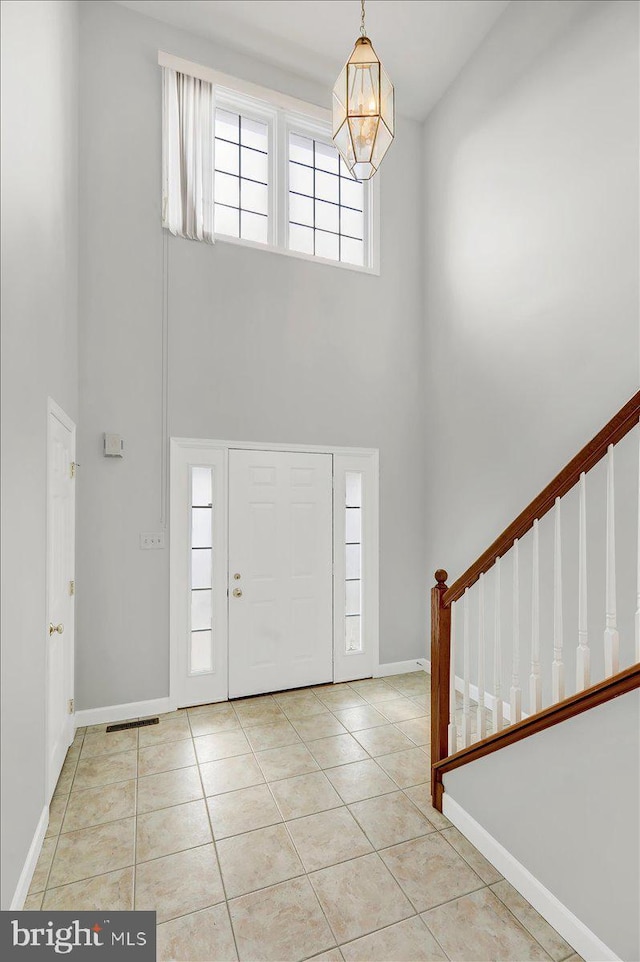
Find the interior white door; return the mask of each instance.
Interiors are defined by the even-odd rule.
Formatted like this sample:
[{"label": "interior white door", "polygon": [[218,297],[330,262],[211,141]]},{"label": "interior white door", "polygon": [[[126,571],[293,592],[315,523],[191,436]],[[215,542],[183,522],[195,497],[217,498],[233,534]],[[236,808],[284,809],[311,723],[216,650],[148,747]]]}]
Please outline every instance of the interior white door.
[{"label": "interior white door", "polygon": [[332,455],[324,454],[231,450],[229,454],[229,697],[235,697],[329,682],[333,679],[332,578]]},{"label": "interior white door", "polygon": [[49,798],[53,792],[69,746],[74,736],[73,713],[74,610],[75,468],[75,426],[57,406],[50,402],[48,420],[47,523],[47,621],[45,631],[45,642],[47,649],[47,776]]}]

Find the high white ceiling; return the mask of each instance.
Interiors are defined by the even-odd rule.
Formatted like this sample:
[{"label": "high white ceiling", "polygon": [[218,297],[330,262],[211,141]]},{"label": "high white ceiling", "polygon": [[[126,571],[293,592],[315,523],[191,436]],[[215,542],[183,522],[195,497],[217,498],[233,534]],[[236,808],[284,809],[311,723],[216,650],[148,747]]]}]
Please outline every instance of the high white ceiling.
[{"label": "high white ceiling", "polygon": [[[217,41],[325,85],[329,105],[331,87],[359,32],[360,0],[115,0],[128,8]],[[398,113],[422,120],[436,103],[507,6],[510,0],[367,0],[367,30],[396,87]]]}]

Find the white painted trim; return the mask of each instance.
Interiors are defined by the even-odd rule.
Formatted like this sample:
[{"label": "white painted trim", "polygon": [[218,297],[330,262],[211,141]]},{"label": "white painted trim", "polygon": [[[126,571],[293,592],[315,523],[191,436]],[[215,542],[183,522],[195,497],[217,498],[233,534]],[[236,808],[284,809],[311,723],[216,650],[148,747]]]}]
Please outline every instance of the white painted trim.
[{"label": "white painted trim", "polygon": [[[227,529],[228,525],[228,450],[214,444],[190,446],[175,445],[172,438],[170,445],[171,457],[170,518],[170,674],[169,697],[174,707],[227,700],[228,695],[228,563]],[[211,672],[190,675],[187,666],[187,647],[190,636],[190,531],[191,501],[190,468],[196,466],[208,466],[212,470],[214,527],[213,550],[214,554],[213,607],[213,626],[214,662]]]},{"label": "white painted trim", "polygon": [[383,664],[379,664],[374,667],[373,677],[379,678],[380,677],[391,676],[419,670],[427,671],[425,659],[412,659],[409,660]]},{"label": "white painted trim", "polygon": [[[57,403],[52,397],[47,396],[46,456],[46,536],[45,581],[46,616],[43,628],[43,637],[45,641],[45,691],[44,695],[45,713],[45,789],[47,804],[51,800],[60,774],[62,762],[58,771],[51,771],[50,692],[50,679],[51,663],[47,632],[50,619],[50,599],[49,595],[50,581],[50,500],[51,494],[50,479],[52,450],[51,421],[53,417],[69,432],[73,464],[76,465],[77,447],[77,431],[76,424]],[[66,620],[65,665],[65,679],[69,698],[75,699],[75,595],[70,604],[69,615]],[[75,580],[77,501],[75,484],[73,488],[70,540],[70,580]],[[67,718],[66,731],[69,747],[73,741],[75,722],[72,713]]]},{"label": "white painted trim", "polygon": [[[351,454],[333,456],[333,481],[334,489],[333,522],[334,594],[333,605],[333,681],[339,683],[371,676],[379,661],[379,452],[367,453],[354,450]],[[344,604],[345,554],[345,478],[347,472],[360,473],[362,481],[362,516],[361,545],[362,580],[361,609],[362,646],[360,651],[345,652],[345,608]]]},{"label": "white painted trim", "polygon": [[[380,276],[380,261],[379,242],[380,228],[379,204],[371,203],[371,212],[372,230],[374,241],[373,261],[372,266],[360,265],[324,258],[314,254],[309,254],[268,243],[261,243],[242,238],[238,238],[216,232],[214,236],[216,243],[227,243],[294,258],[312,263],[373,276]],[[377,192],[372,190],[371,194],[372,199]]]},{"label": "white painted trim", "polygon": [[270,132],[269,167],[269,236],[266,244],[219,233],[214,234],[215,241],[271,252],[327,266],[376,276],[380,276],[380,174],[372,180],[362,182],[365,196],[364,211],[365,228],[364,237],[365,265],[352,264],[288,249],[288,131],[293,130],[333,145],[331,133],[331,110],[234,77],[159,50],[158,64],[214,84],[216,96],[222,107],[260,119],[268,125]]},{"label": "white painted trim", "polygon": [[181,73],[203,80],[232,93],[241,93],[245,96],[275,104],[279,108],[286,111],[300,114],[304,117],[310,116],[326,124],[331,121],[331,113],[329,109],[250,82],[216,70],[210,67],[184,59],[163,51],[158,50],[158,64],[162,67],[167,67]]},{"label": "white painted trim", "polygon": [[[495,705],[495,696],[485,691],[484,698],[485,708],[493,712]],[[503,717],[505,721],[510,722],[511,718],[511,710],[509,702],[503,701]],[[470,683],[469,688],[469,696],[471,701],[478,702],[478,689],[476,685]],[[464,681],[461,677],[456,675],[455,686],[457,692],[463,693],[464,689]],[[521,719],[529,717],[528,713],[521,712]],[[430,671],[430,662],[429,666],[426,670]]]},{"label": "white painted trim", "polygon": [[445,791],[443,798],[443,813],[458,829],[491,863],[505,878],[575,950],[587,962],[620,962],[619,957],[607,946],[547,888],[499,842]]},{"label": "white painted trim", "polygon": [[76,728],[100,724],[120,722],[155,715],[162,714],[173,711],[175,707],[168,696],[162,698],[110,706],[81,710],[75,713]]},{"label": "white painted trim", "polygon": [[[175,614],[180,608],[179,594],[185,590],[184,577],[180,574],[182,564],[176,553],[176,547],[180,542],[176,512],[176,499],[179,486],[179,474],[185,463],[181,456],[197,457],[199,452],[223,452],[226,459],[230,450],[246,450],[299,453],[320,453],[334,456],[333,472],[335,484],[335,456],[357,459],[359,464],[365,459],[372,463],[362,470],[368,480],[371,528],[369,532],[370,551],[369,562],[371,597],[369,601],[370,643],[370,658],[368,670],[374,670],[379,663],[379,450],[374,448],[353,448],[323,445],[311,445],[296,443],[256,442],[174,437],[170,439],[171,462],[170,527],[170,700],[174,708],[177,704],[178,655],[179,633],[176,628]],[[334,562],[336,550],[342,550],[342,541],[338,546],[335,540],[337,536],[334,529]],[[228,562],[228,545],[225,539],[225,544],[220,546],[219,551],[224,552]],[[224,489],[223,496],[228,518],[228,490]],[[397,671],[412,670],[414,662],[407,662],[411,667]],[[225,629],[228,639],[228,625]],[[334,631],[334,646],[336,638]]]},{"label": "white painted trim", "polygon": [[19,912],[23,908],[42,847],[49,820],[49,808],[47,804],[43,809],[40,817],[19,878],[10,906],[10,910]]},{"label": "white painted trim", "polygon": [[378,455],[378,449],[331,446],[327,445],[311,445],[295,443],[255,442],[175,437],[171,439],[171,444],[177,447],[196,448],[218,448],[291,452],[310,453],[325,453],[335,455]]}]

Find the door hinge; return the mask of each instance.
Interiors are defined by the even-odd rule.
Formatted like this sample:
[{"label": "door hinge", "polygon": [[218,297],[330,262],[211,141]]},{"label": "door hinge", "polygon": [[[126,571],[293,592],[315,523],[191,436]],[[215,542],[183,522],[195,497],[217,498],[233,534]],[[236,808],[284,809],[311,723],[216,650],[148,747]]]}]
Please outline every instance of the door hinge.
[{"label": "door hinge", "polygon": [[74,597],[75,593],[75,582],[76,581],[72,580],[69,583],[69,595]]},{"label": "door hinge", "polygon": [[74,700],[73,698],[68,700],[68,712],[69,714],[73,714],[74,712]]},{"label": "door hinge", "polygon": [[70,476],[73,480],[75,478],[76,474],[77,463],[73,460],[70,464]]}]

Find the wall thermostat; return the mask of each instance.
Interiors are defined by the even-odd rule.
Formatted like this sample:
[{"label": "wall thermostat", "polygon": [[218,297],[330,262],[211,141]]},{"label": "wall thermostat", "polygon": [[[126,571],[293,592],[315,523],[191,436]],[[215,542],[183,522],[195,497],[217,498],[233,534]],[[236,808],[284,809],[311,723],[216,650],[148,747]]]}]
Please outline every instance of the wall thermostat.
[{"label": "wall thermostat", "polygon": [[123,458],[124,444],[123,438],[117,434],[105,433],[104,436],[104,457],[114,457]]}]

